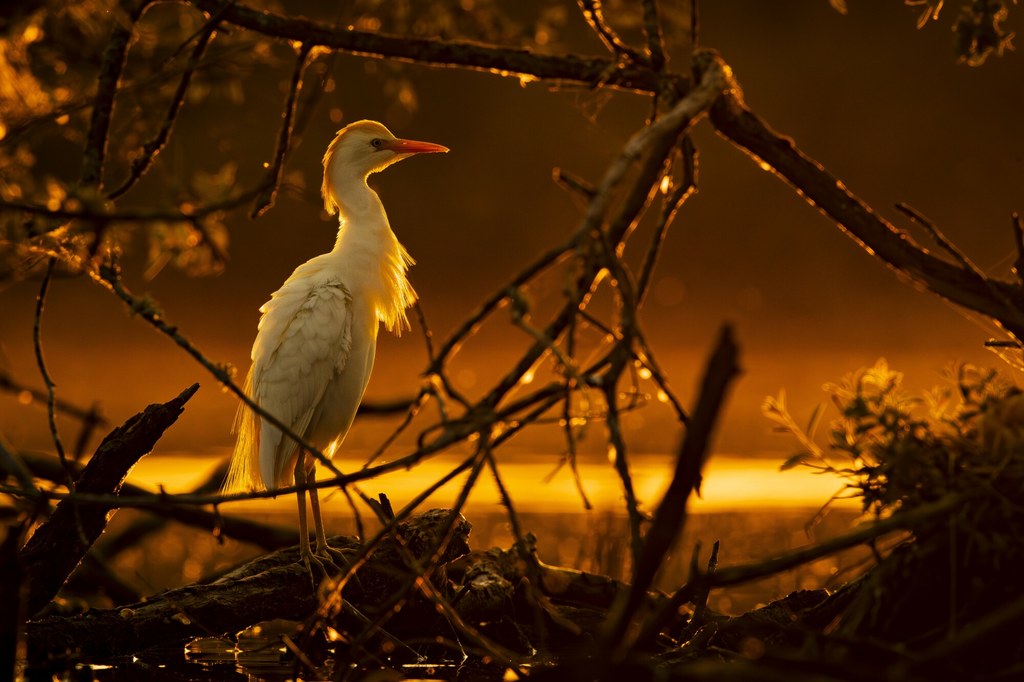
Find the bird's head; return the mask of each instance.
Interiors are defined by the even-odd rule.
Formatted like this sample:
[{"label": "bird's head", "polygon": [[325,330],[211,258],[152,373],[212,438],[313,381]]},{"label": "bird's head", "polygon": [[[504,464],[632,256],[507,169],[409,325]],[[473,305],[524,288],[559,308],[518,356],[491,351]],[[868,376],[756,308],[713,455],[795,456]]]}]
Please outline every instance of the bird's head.
[{"label": "bird's head", "polygon": [[433,143],[397,138],[381,122],[362,120],[350,124],[339,131],[323,157],[324,175],[322,190],[326,210],[330,213],[336,213],[335,182],[355,179],[364,180],[368,175],[382,170],[392,164],[415,154],[426,153],[447,152],[449,148]]}]

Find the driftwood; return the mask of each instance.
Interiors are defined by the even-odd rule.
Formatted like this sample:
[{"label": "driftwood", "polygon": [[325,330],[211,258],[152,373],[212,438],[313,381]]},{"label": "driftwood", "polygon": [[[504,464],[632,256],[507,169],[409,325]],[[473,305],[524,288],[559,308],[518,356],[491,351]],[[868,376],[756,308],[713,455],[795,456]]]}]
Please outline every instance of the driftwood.
[{"label": "driftwood", "polygon": [[[68,499],[61,502],[49,519],[36,530],[20,553],[19,559],[28,584],[28,613],[34,614],[50,602],[106,526],[111,508]],[[103,441],[75,483],[76,493],[117,493],[129,471],[139,459],[150,451],[166,429],[172,425],[184,410],[184,405],[200,387],[194,384],[168,403],[151,405],[111,432]]]},{"label": "driftwood", "polygon": [[[275,619],[306,620],[320,604],[306,568],[300,563],[297,546],[259,557],[209,584],[194,584],[157,594],[145,601],[113,609],[95,609],[72,617],[52,616],[30,621],[27,628],[29,660],[33,666],[71,657],[103,658],[137,652],[155,646],[212,634],[233,633],[260,622]],[[407,565],[406,558],[422,559],[431,554],[449,525],[450,510],[432,510],[399,524],[395,533],[387,536],[348,582],[342,595],[349,606],[369,617],[376,615],[374,608],[416,578],[420,571]],[[470,523],[459,518],[441,559],[446,561],[466,554]],[[359,544],[357,539],[340,536],[331,539],[331,545],[347,554],[354,554]]]},{"label": "driftwood", "polygon": [[[233,634],[260,622],[278,619],[305,621],[323,604],[299,558],[296,546],[253,559],[210,584],[195,584],[163,592],[141,602],[112,609],[95,609],[75,616],[46,616],[27,623],[30,665],[40,666],[70,659],[100,660],[203,636]],[[469,552],[470,523],[460,517],[442,556],[439,574],[432,579],[459,617],[505,647],[519,650],[524,642],[561,648],[593,641],[615,601],[629,592],[629,586],[610,578],[541,563],[519,547]],[[346,608],[339,626],[358,636],[394,596],[407,593],[422,569],[409,564],[428,558],[448,528],[450,510],[432,510],[399,524],[395,533],[386,537],[342,589]],[[419,598],[400,610],[387,625],[389,632],[412,639],[421,639],[450,629],[432,605]],[[338,535],[330,545],[353,557],[360,547],[358,539]],[[529,585],[530,575],[538,575],[537,591]],[[651,594],[651,605],[663,602],[663,596]],[[539,632],[535,614],[543,620]]]}]

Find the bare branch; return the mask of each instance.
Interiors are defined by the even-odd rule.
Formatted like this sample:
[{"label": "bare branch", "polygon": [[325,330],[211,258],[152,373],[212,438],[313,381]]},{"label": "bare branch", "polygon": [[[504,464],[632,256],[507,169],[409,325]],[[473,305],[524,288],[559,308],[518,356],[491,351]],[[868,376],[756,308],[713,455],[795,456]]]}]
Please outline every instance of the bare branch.
[{"label": "bare branch", "polygon": [[[677,186],[671,187],[670,194],[662,203],[662,212],[655,227],[655,232],[641,268],[637,286],[637,306],[641,306],[649,289],[651,278],[659,256],[664,239],[680,208],[697,191],[697,152],[689,135],[685,135],[681,145],[681,152],[683,164],[683,179]],[[664,176],[671,181],[671,175]]]},{"label": "bare branch", "polygon": [[[164,222],[193,222],[217,212],[231,210],[253,199],[263,188],[263,183],[256,187],[226,199],[191,208],[187,211],[171,211],[164,209],[127,209],[115,211],[103,211],[85,207],[51,209],[43,205],[33,203],[10,201],[0,199],[0,209],[25,212],[34,215],[39,215],[58,220],[81,220],[108,224],[123,222],[133,223]],[[62,225],[57,224],[47,230],[36,230],[37,235],[55,230]]]},{"label": "bare branch", "polygon": [[[451,41],[341,29],[298,18],[291,18],[237,4],[225,9],[225,0],[192,0],[192,4],[208,12],[224,11],[224,21],[272,37],[320,46],[374,58],[382,58],[440,67],[456,67],[531,80],[541,80],[560,85],[597,86],[651,93],[660,90],[659,75],[644,65],[642,60],[621,65],[612,60],[574,55],[542,55],[526,49],[495,46],[466,41]],[[683,91],[686,79],[678,77],[673,79],[679,92]]]},{"label": "bare branch", "polygon": [[560,168],[555,168],[552,173],[552,177],[555,183],[567,191],[577,194],[582,197],[588,202],[592,200],[597,190],[592,185],[582,178],[570,172]]},{"label": "bare branch", "polygon": [[666,53],[657,6],[657,0],[642,0],[643,7],[644,31],[646,39],[650,66],[656,71],[662,71],[666,65]]},{"label": "bare branch", "polygon": [[604,16],[601,0],[578,0],[581,11],[586,21],[600,39],[607,49],[615,53],[617,57],[624,57],[630,61],[639,64],[643,64],[647,61],[637,52],[625,44],[608,24]]},{"label": "bare branch", "polygon": [[47,368],[43,352],[41,336],[41,328],[42,318],[46,297],[56,261],[52,256],[48,261],[47,266],[37,298],[33,329],[33,342],[36,360],[41,375],[47,390],[47,408],[49,429],[57,454],[66,474],[65,481],[70,490],[75,490],[75,483],[74,476],[67,458],[56,422],[56,386]]},{"label": "bare branch", "polygon": [[1024,223],[1022,223],[1021,215],[1017,212],[1014,212],[1011,217],[1013,229],[1015,247],[1017,256],[1014,262],[1013,271],[1021,285],[1024,286]]},{"label": "bare branch", "polygon": [[[171,136],[172,129],[182,106],[193,75],[203,56],[210,41],[213,37],[219,18],[215,17],[200,30],[199,38],[185,67],[160,129],[154,137],[143,145],[132,162],[128,176],[119,187],[108,193],[107,199],[116,199],[131,189],[140,178],[144,176]],[[191,37],[185,44],[191,41]]]},{"label": "bare branch", "polygon": [[[148,0],[138,2],[134,8],[128,9],[135,0],[126,0],[115,10],[110,36],[102,58],[96,93],[89,129],[87,134],[80,180],[83,187],[99,187],[102,183],[102,174],[108,140],[108,135],[114,102],[127,54],[134,26],[148,5]],[[122,8],[130,13],[130,21],[124,24],[117,14]]]},{"label": "bare branch", "polygon": [[640,631],[630,626],[671,545],[685,526],[688,500],[692,492],[699,491],[702,472],[711,438],[727,391],[739,372],[737,364],[738,349],[732,337],[732,329],[727,325],[722,328],[718,341],[707,363],[701,385],[699,396],[677,456],[673,478],[658,507],[650,530],[646,536],[642,556],[634,571],[632,585],[628,599],[622,604],[608,631],[608,645],[617,647],[621,655],[634,645],[627,633]]},{"label": "bare branch", "polygon": [[[729,86],[711,109],[711,122],[720,133],[791,184],[813,205],[834,221],[859,244],[895,270],[922,284],[939,296],[999,321],[1007,331],[1019,339],[1024,338],[1024,292],[1017,286],[993,279],[980,280],[967,270],[933,255],[920,247],[876,213],[820,164],[802,153],[791,139],[783,137],[771,129],[744,104],[740,87],[729,75]],[[718,56],[708,50],[698,54],[699,69],[728,69]]]},{"label": "bare branch", "polygon": [[287,98],[283,109],[282,120],[273,162],[268,171],[262,190],[256,199],[249,216],[254,219],[263,215],[274,203],[279,186],[285,160],[290,144],[293,128],[293,123],[297,101],[302,87],[303,74],[309,62],[309,56],[313,45],[304,42],[299,48]]},{"label": "bare branch", "polygon": [[904,202],[900,202],[894,206],[910,218],[912,222],[924,228],[936,243],[940,247],[949,254],[966,270],[970,271],[984,282],[987,278],[974,263],[953,243],[928,219],[915,209]]},{"label": "bare branch", "polygon": [[[83,506],[71,499],[62,502],[46,522],[36,530],[21,552],[29,584],[28,611],[33,614],[50,601],[92,544],[105,528],[110,509],[100,506]],[[149,406],[107,436],[78,479],[78,489],[84,492],[116,495],[127,473],[137,461],[151,450],[164,431],[172,425],[183,411],[185,404],[200,387],[195,384],[167,403]]]}]

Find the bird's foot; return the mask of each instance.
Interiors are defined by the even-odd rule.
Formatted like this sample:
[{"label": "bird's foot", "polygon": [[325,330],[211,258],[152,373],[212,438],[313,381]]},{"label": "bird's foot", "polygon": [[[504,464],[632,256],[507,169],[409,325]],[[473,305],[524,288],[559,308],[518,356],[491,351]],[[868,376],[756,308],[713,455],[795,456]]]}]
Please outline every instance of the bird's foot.
[{"label": "bird's foot", "polygon": [[337,567],[328,558],[327,560],[305,548],[304,551],[300,551],[300,562],[310,576],[313,587],[315,591],[324,581],[337,572]]},{"label": "bird's foot", "polygon": [[314,554],[333,568],[335,573],[341,573],[345,567],[349,565],[349,561],[344,552],[341,550],[333,548],[326,544],[322,544],[317,547]]}]

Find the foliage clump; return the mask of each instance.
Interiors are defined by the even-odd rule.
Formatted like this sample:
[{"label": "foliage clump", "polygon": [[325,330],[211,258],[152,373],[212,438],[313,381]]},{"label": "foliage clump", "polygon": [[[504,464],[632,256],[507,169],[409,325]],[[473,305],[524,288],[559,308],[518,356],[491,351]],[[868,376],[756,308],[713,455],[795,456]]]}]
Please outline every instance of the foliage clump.
[{"label": "foliage clump", "polygon": [[830,425],[827,446],[821,448],[813,438],[823,407],[816,408],[808,428],[801,429],[787,410],[784,393],[765,399],[763,413],[778,424],[778,430],[794,435],[804,448],[789,458],[782,468],[803,465],[846,478],[845,492],[863,499],[863,510],[879,516],[937,501],[950,494],[972,495],[988,489],[994,492],[1021,482],[1024,457],[1024,394],[995,370],[984,370],[968,364],[957,365],[948,370],[949,384],[931,389],[919,397],[910,395],[903,387],[903,374],[889,369],[884,359],[872,366],[847,375],[840,382],[823,385],[839,415]]},{"label": "foliage clump", "polygon": [[837,497],[860,497],[864,511],[876,517],[904,516],[910,534],[864,576],[836,632],[909,643],[933,653],[943,647],[972,652],[995,665],[1019,660],[1024,651],[1001,648],[985,633],[993,626],[992,605],[1020,602],[1017,571],[1024,560],[1024,435],[1024,393],[997,372],[962,363],[948,370],[949,384],[913,397],[903,386],[903,374],[890,370],[883,359],[874,366],[848,375],[840,382],[823,386],[839,414],[828,427],[827,444],[821,447],[813,437],[823,409],[816,409],[807,428],[799,427],[787,409],[784,394],[766,400],[762,410],[783,431],[795,436],[803,447],[783,467],[802,465],[842,477],[847,482]]}]

